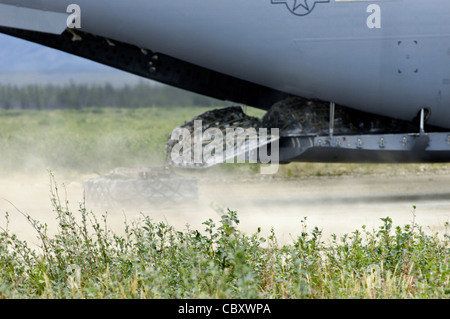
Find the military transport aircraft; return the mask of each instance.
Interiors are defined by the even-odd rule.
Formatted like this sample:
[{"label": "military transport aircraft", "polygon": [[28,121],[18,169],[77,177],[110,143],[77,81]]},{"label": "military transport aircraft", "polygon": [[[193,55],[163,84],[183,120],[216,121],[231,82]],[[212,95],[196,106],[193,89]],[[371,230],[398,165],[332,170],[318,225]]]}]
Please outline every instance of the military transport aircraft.
[{"label": "military transport aircraft", "polygon": [[[268,112],[256,125],[280,128],[280,161],[379,162],[423,162],[450,161],[450,1],[444,0],[131,0],[0,0],[0,32],[57,49],[176,87],[219,99],[264,109]],[[215,119],[228,116],[237,110],[215,113]]]}]

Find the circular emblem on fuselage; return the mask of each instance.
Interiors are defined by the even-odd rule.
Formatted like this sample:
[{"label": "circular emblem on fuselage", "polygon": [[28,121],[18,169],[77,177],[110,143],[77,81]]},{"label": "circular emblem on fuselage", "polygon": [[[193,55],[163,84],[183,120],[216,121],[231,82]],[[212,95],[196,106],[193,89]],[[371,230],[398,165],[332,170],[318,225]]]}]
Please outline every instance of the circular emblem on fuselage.
[{"label": "circular emblem on fuselage", "polygon": [[285,4],[289,11],[294,14],[299,16],[303,16],[307,15],[312,12],[315,7],[316,3],[328,3],[331,1],[329,0],[271,0],[272,5],[273,4]]}]

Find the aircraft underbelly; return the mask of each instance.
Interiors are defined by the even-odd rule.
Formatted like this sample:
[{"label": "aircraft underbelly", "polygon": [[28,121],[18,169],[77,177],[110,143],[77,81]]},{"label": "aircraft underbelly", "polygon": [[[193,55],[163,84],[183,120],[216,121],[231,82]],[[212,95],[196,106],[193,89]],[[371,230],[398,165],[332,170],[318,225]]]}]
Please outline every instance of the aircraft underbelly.
[{"label": "aircraft underbelly", "polygon": [[[438,11],[424,1],[415,0],[403,1],[374,1],[380,11],[379,27],[375,18],[371,20],[371,3],[364,1],[339,1],[333,0],[305,1],[306,6],[289,7],[291,2],[296,4],[304,1],[245,0],[181,0],[145,1],[77,0],[81,10],[81,30],[155,51],[219,72],[285,92],[311,98],[326,100],[365,111],[407,120],[414,118],[423,107],[431,111],[428,123],[443,127],[450,127],[450,23],[447,18],[450,7],[448,0],[433,0],[434,8],[439,7]],[[43,0],[38,3],[55,12],[65,12],[72,0]],[[33,6],[27,1],[3,0],[0,2]]]},{"label": "aircraft underbelly", "polygon": [[[364,2],[343,5],[335,2],[317,4],[314,11],[304,16],[296,16],[276,5],[259,1],[190,1],[188,6],[184,0],[142,3],[142,7],[119,7],[111,10],[104,20],[117,22],[107,23],[88,19],[85,23],[87,29],[123,41],[128,41],[222,73],[303,97],[323,99],[365,111],[407,120],[413,119],[423,107],[431,111],[428,123],[444,127],[450,127],[450,97],[449,93],[450,63],[449,58],[450,27],[448,34],[442,31],[446,26],[441,24],[435,28],[429,25],[419,29],[415,24],[418,14],[427,15],[427,8],[406,8],[403,1],[384,2],[383,26],[379,29],[369,29],[366,24],[368,3]],[[121,10],[126,10],[135,18],[131,21],[120,15]],[[431,19],[447,21],[446,15],[438,16],[430,11]],[[404,12],[405,16],[398,17],[398,12]]]},{"label": "aircraft underbelly", "polygon": [[[415,118],[422,107],[432,111],[427,123],[445,127],[450,127],[450,97],[445,79],[450,77],[450,67],[448,49],[441,43],[449,43],[450,34],[439,33],[443,26],[439,24],[439,31],[427,26],[422,29],[410,27],[421,8],[405,8],[404,1],[384,2],[383,26],[379,29],[369,29],[366,24],[368,2],[348,4],[334,2],[318,4],[310,14],[303,16],[295,16],[282,6],[258,1],[220,1],[184,0],[172,0],[162,2],[142,2],[136,7],[118,3],[115,7],[102,11],[103,20],[98,20],[102,6],[97,3],[93,11],[84,15],[83,26],[87,31],[154,50],[209,69],[289,93],[309,98],[319,98],[365,111],[407,120]],[[405,12],[409,15],[398,17],[397,12]]]}]

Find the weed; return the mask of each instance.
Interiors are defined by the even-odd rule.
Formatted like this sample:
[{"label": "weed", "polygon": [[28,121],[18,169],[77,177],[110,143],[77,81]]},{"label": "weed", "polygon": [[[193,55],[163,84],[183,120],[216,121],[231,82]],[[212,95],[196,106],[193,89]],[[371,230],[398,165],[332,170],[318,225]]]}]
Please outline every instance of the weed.
[{"label": "weed", "polygon": [[0,229],[0,297],[5,298],[447,298],[450,290],[449,237],[447,232],[442,240],[436,235],[427,235],[414,221],[409,225],[394,228],[390,217],[382,218],[379,228],[370,231],[363,227],[339,238],[334,234],[328,243],[322,237],[322,231],[316,227],[308,231],[305,217],[301,222],[301,232],[292,244],[279,245],[273,229],[267,238],[261,237],[259,227],[253,235],[247,235],[239,230],[239,216],[234,210],[223,211],[219,222],[210,219],[204,222],[205,229],[178,231],[166,223],[152,221],[149,216],[141,215],[140,219],[129,224],[125,220],[123,237],[113,233],[107,226],[107,213],[100,219],[81,204],[76,215],[70,211],[66,201],[61,198],[59,188],[51,174],[52,202],[58,223],[58,233],[52,237],[48,235],[46,226],[20,211],[37,232],[40,243],[39,249],[32,249],[9,229],[9,214],[5,214],[6,227]]}]

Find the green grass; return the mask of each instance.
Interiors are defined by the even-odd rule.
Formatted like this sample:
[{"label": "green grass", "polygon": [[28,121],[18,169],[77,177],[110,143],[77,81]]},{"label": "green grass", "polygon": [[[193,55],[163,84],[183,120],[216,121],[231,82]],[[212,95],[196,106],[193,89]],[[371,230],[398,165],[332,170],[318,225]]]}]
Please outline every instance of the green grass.
[{"label": "green grass", "polygon": [[251,236],[239,231],[239,215],[233,211],[222,211],[220,221],[205,220],[203,229],[178,230],[163,222],[154,222],[147,215],[131,225],[124,221],[125,234],[121,237],[108,229],[106,214],[100,220],[81,205],[77,214],[70,212],[65,203],[59,200],[58,186],[53,182],[52,201],[58,222],[58,233],[53,236],[48,235],[46,225],[22,213],[34,228],[40,241],[40,249],[33,249],[7,228],[0,229],[0,298],[262,298],[266,299],[293,298],[450,298],[450,237],[446,231],[443,238],[423,232],[420,226],[414,223],[394,228],[390,217],[382,218],[377,229],[369,230],[364,227],[341,237],[333,236],[327,241],[323,240],[319,228],[309,229],[306,220],[299,221],[299,235],[289,244],[280,245],[273,230],[268,237],[262,237],[258,228]]},{"label": "green grass", "polygon": [[0,148],[2,152],[2,159],[0,163],[0,171],[23,170],[44,170],[48,168],[54,170],[73,170],[81,172],[104,172],[118,166],[127,166],[161,164],[165,157],[165,143],[172,129],[207,109],[198,107],[175,108],[92,108],[80,110],[20,111],[0,111]]}]

